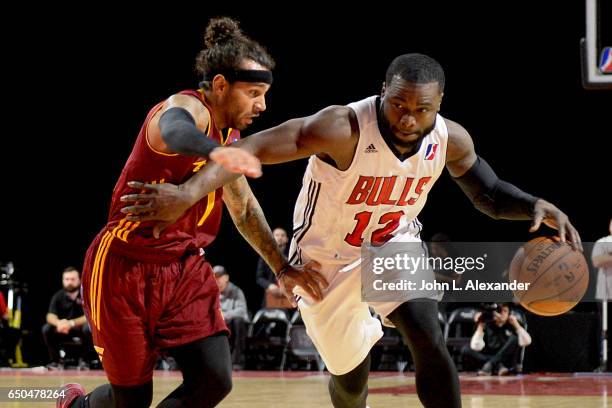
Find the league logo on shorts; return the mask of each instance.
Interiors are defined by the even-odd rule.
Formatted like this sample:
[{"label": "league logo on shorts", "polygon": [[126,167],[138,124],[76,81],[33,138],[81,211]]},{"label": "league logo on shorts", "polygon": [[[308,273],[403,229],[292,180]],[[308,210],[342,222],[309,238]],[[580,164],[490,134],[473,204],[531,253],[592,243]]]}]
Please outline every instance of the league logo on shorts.
[{"label": "league logo on shorts", "polygon": [[437,143],[431,143],[429,144],[428,144],[425,155],[425,160],[433,160],[433,158],[434,158],[439,144]]},{"label": "league logo on shorts", "polygon": [[612,47],[605,47],[601,54],[600,71],[604,74],[612,74]]}]

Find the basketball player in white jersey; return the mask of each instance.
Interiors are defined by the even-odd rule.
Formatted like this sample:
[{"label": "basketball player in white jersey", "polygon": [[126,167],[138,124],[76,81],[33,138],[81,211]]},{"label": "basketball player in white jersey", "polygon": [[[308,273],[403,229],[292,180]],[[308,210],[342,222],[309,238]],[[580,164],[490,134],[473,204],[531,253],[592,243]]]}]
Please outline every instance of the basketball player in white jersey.
[{"label": "basketball player in white jersey", "polygon": [[[534,197],[499,179],[487,163],[476,155],[471,137],[462,126],[439,115],[445,81],[443,69],[435,60],[419,53],[398,56],[389,66],[380,96],[373,96],[347,106],[331,106],[309,117],[294,119],[245,139],[238,144],[267,164],[277,163],[310,157],[294,214],[294,234],[290,255],[290,262],[317,261],[321,266],[320,271],[329,284],[320,303],[303,296],[298,304],[309,334],[331,373],[329,388],[333,406],[337,408],[366,407],[369,350],[382,335],[380,322],[370,315],[367,303],[360,301],[360,248],[364,243],[417,242],[421,226],[416,217],[425,204],[429,192],[445,167],[478,209],[494,218],[533,219],[532,231],[537,230],[542,222],[558,230],[560,238],[580,248],[580,238],[567,216],[551,203]],[[371,304],[381,316],[393,323],[403,336],[415,361],[417,394],[425,407],[461,407],[458,376],[444,343],[437,317],[437,293],[421,293],[418,298],[400,302],[378,302]],[[134,221],[160,220],[156,232],[176,220],[184,211],[211,191],[237,177],[212,164],[181,186],[132,184],[138,188],[148,188],[152,193],[126,196],[125,201],[142,201],[125,209]],[[278,281],[288,294],[294,289],[289,279],[281,277]]]}]

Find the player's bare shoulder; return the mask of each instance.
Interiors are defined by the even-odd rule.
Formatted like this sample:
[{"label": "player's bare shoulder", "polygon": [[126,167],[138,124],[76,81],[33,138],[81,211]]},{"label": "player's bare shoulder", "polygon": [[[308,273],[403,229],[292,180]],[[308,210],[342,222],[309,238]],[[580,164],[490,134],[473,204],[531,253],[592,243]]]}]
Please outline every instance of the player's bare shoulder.
[{"label": "player's bare shoulder", "polygon": [[474,145],[472,138],[466,129],[458,123],[448,119],[444,118],[448,131],[448,142],[446,164],[449,171],[453,177],[457,177],[465,173],[466,170],[469,169],[476,159],[476,155]]},{"label": "player's bare shoulder", "polygon": [[195,96],[183,94],[174,94],[167,99],[161,112],[162,113],[171,108],[176,107],[182,108],[188,111],[193,117],[196,123],[196,126],[201,130],[205,130],[207,127],[210,120],[210,113],[204,104],[197,98]]},{"label": "player's bare shoulder", "polygon": [[347,140],[351,137],[351,116],[355,116],[353,110],[345,106],[332,105],[323,109],[306,119],[302,130],[311,137],[320,138],[327,138]]},{"label": "player's bare shoulder", "polygon": [[346,106],[333,105],[326,108],[307,118],[306,119],[302,130],[305,136],[311,140],[315,140],[320,152],[332,158],[340,169],[344,168],[348,166],[352,160],[359,136],[359,130],[355,113],[352,109]]}]

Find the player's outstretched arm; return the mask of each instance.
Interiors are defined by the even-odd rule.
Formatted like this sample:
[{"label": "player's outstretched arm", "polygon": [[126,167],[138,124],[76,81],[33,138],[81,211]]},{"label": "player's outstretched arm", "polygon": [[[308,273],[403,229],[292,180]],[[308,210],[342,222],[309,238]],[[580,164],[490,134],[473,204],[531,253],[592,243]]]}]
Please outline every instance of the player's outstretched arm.
[{"label": "player's outstretched arm", "polygon": [[[353,151],[350,147],[351,139],[354,135],[353,127],[349,118],[351,109],[341,106],[331,106],[309,117],[292,119],[272,128],[260,132],[239,141],[233,145],[252,154],[264,163],[269,164],[283,163],[309,157],[315,154],[325,154],[337,161],[346,161],[349,155],[352,160]],[[238,178],[238,176],[213,163],[206,166],[183,184],[182,189],[194,204],[212,191]]]},{"label": "player's outstretched arm", "polygon": [[253,154],[265,164],[274,164],[287,162],[309,157],[313,155],[323,154],[330,157],[337,162],[352,158],[354,151],[351,147],[357,140],[356,119],[352,110],[344,106],[330,106],[308,117],[292,119],[278,126],[265,130],[238,142],[237,145]]},{"label": "player's outstretched arm", "polygon": [[[128,214],[127,219],[134,222],[160,221],[153,230],[155,237],[166,227],[172,224],[181,217],[184,212],[211,192],[238,179],[241,175],[228,170],[215,161],[206,165],[186,182],[178,186],[170,183],[158,184],[150,184],[139,181],[131,181],[127,185],[142,192],[121,197],[122,202],[132,203],[123,208],[122,212]],[[272,144],[275,140],[270,136],[277,135],[276,147],[280,157],[287,158],[286,162],[294,158],[298,158],[296,145],[305,119],[293,119],[265,132],[262,141],[257,139],[263,136],[259,134],[253,135],[234,144],[240,145],[242,150],[250,154],[257,152],[263,154],[275,150]]]},{"label": "player's outstretched arm", "polygon": [[239,231],[251,246],[264,260],[270,267],[279,281],[280,285],[288,299],[295,305],[292,291],[294,286],[299,285],[314,299],[318,300],[322,299],[322,288],[327,287],[327,282],[317,271],[317,264],[311,263],[301,266],[291,266],[274,240],[273,235],[260,206],[256,198],[252,192],[245,177],[241,177],[236,180],[224,186],[223,199],[234,223]]},{"label": "player's outstretched arm", "polygon": [[[342,168],[344,164],[351,162],[357,138],[352,110],[342,106],[332,106],[306,118],[293,119],[273,128],[258,133],[239,141],[235,145],[259,158],[265,163],[281,163],[308,157],[313,154],[326,154]],[[174,223],[190,207],[212,191],[237,179],[239,175],[228,171],[216,163],[209,163],[182,185],[178,186],[169,183],[152,185],[136,181],[128,184],[133,188],[144,190],[144,193],[125,195],[121,200],[127,203],[136,203],[123,208],[122,212],[129,214],[127,220],[140,222],[156,220],[164,222],[162,227]],[[160,228],[155,228],[154,233],[159,232]]]},{"label": "player's outstretched arm", "polygon": [[570,222],[566,214],[551,203],[543,199],[535,197],[523,191],[511,184],[499,179],[493,170],[485,160],[476,155],[472,139],[468,132],[460,125],[450,120],[445,120],[448,128],[449,136],[446,166],[453,179],[472,202],[477,209],[495,219],[528,220],[533,220],[530,232],[536,231],[542,223],[558,230],[561,242],[570,241],[575,249],[582,249],[580,237],[577,231]]}]

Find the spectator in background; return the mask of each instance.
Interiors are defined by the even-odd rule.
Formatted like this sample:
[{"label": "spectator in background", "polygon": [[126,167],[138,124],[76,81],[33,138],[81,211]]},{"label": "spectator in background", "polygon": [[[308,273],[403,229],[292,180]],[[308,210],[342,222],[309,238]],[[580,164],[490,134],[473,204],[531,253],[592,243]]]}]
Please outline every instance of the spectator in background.
[{"label": "spectator in background", "polygon": [[48,349],[49,355],[51,362],[47,367],[51,369],[59,369],[64,368],[60,362],[60,347],[62,342],[72,342],[74,337],[81,339],[85,352],[92,348],[91,332],[87,323],[83,308],[83,303],[80,291],[81,282],[80,277],[80,273],[75,267],[68,267],[63,271],[62,279],[63,288],[54,294],[50,302],[49,308],[46,318],[46,323],[42,329],[43,336]]},{"label": "spectator in background", "polygon": [[[592,252],[591,259],[593,264],[598,270],[596,289],[596,298],[601,301],[606,301],[605,306],[607,307],[612,299],[612,218],[609,225],[610,235],[602,238],[595,242]],[[607,330],[611,331],[612,315],[612,311],[608,306]],[[600,312],[601,321],[603,325],[603,310],[604,302],[598,308]],[[607,360],[610,361],[609,355],[610,347],[610,342],[608,342],[608,356]],[[610,362],[607,367],[602,368],[609,370]]]},{"label": "spectator in background", "polygon": [[462,354],[484,364],[477,375],[491,375],[496,369],[499,376],[506,375],[516,368],[520,347],[531,345],[531,337],[514,316],[510,314],[510,304],[501,304],[496,309],[477,313],[474,318],[477,323],[477,327],[471,339],[470,345],[462,348]]},{"label": "spectator in background", "polygon": [[[259,286],[263,288],[264,292],[264,296],[262,302],[262,307],[266,307],[266,293],[270,293],[275,296],[283,300],[284,296],[281,292],[277,283],[276,277],[269,267],[261,257],[258,261],[256,276],[256,281]],[[286,231],[282,228],[277,227],[273,231],[273,235],[276,242],[283,253],[287,256],[288,254],[288,236]]]},{"label": "spectator in background", "polygon": [[229,275],[223,265],[216,265],[213,270],[220,293],[220,299],[221,311],[226,324],[231,332],[229,340],[232,357],[233,369],[244,369],[245,357],[247,326],[249,320],[246,299],[242,290],[230,281]]},{"label": "spectator in background", "polygon": [[593,265],[598,269],[596,293],[597,299],[604,300],[604,296],[608,301],[612,300],[612,219],[610,220],[609,229],[610,235],[597,240],[594,245],[591,257]]}]

